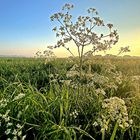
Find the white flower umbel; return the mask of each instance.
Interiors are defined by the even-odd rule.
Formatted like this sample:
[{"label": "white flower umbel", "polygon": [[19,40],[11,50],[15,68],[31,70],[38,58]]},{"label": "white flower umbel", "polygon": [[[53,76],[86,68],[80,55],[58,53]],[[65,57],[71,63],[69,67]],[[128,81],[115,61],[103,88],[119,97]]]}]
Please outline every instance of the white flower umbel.
[{"label": "white flower umbel", "polygon": [[[112,97],[108,99],[104,99],[104,100],[102,104],[102,111],[99,118],[98,118],[96,122],[101,126],[101,130],[107,130],[109,126],[109,123],[112,122],[117,122],[119,127],[122,129],[126,129],[127,128],[132,124],[133,120],[129,120],[128,116],[127,107],[125,104],[125,101],[123,99],[116,97]],[[95,126],[95,123],[92,124]]]},{"label": "white flower umbel", "polygon": [[112,97],[108,99],[105,99],[103,103],[102,102],[102,107],[104,110],[106,115],[105,116],[106,119],[110,118],[111,121],[115,121],[115,122],[117,121],[120,127],[125,129],[125,128],[129,127],[129,121],[128,117],[127,106],[125,105],[125,101],[123,99],[116,97]]}]

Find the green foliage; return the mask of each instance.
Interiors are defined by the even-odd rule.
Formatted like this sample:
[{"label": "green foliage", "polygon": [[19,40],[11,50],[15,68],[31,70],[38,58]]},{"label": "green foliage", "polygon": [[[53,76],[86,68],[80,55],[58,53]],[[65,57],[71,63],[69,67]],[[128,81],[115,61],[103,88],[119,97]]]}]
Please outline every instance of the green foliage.
[{"label": "green foliage", "polygon": [[[117,59],[102,60],[102,58],[96,60],[96,58],[84,64],[83,69],[83,78],[81,83],[76,74],[74,77],[68,77],[68,71],[77,70],[75,64],[68,59],[56,59],[45,64],[43,59],[11,58],[1,58],[0,61],[0,139],[43,139],[54,140],[58,139],[69,140],[106,139],[140,139],[140,95],[139,97],[140,89],[140,82],[138,78],[132,77],[132,74],[129,74],[130,70],[133,71],[133,77],[138,74],[139,66],[134,67],[130,65],[136,62],[140,66],[140,61],[137,60]],[[124,61],[128,64],[130,69],[124,71],[123,68],[125,65]],[[119,67],[121,71],[117,71]],[[121,117],[121,124],[119,121]],[[128,124],[126,126],[122,123]],[[113,112],[111,107],[113,107]]]}]

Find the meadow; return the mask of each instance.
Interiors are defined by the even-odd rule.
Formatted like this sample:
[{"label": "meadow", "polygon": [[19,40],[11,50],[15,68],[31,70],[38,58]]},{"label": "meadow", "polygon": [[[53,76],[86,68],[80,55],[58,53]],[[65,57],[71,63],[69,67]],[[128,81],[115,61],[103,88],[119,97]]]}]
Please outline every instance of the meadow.
[{"label": "meadow", "polygon": [[75,63],[77,59],[65,58],[58,58],[47,61],[42,58],[0,58],[0,139],[3,140],[55,140],[124,140],[140,140],[140,58],[138,57],[94,57],[84,63],[82,67],[82,77],[79,76],[78,67]]}]

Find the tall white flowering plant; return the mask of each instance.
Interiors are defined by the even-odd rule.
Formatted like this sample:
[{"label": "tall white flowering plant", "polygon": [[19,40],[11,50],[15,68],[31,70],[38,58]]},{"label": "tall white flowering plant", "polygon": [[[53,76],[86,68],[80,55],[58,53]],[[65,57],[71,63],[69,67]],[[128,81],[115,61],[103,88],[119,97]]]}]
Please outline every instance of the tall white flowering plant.
[{"label": "tall white flowering plant", "polygon": [[[59,24],[58,26],[53,28],[53,32],[54,30],[56,33],[56,37],[60,38],[59,39],[54,47],[54,48],[63,47],[68,50],[71,54],[73,56],[75,56],[70,47],[69,49],[66,45],[68,42],[73,41],[75,44],[77,49],[77,53],[79,58],[79,68],[80,76],[81,78],[82,68],[84,56],[88,56],[93,54],[95,52],[101,51],[105,51],[109,49],[118,42],[119,37],[117,31],[118,30],[113,30],[113,24],[107,23],[109,24],[105,24],[103,20],[99,17],[97,10],[93,8],[90,8],[87,10],[88,14],[87,16],[80,16],[75,20],[73,20],[73,16],[70,14],[70,10],[74,7],[72,4],[65,4],[62,8],[62,12],[55,13],[55,14],[50,17],[52,22],[53,21],[56,20]],[[98,27],[103,27],[108,30],[108,34],[100,33],[100,34],[95,32],[96,28],[100,28]],[[86,52],[85,53],[85,49],[88,45],[92,45],[92,49]]]}]

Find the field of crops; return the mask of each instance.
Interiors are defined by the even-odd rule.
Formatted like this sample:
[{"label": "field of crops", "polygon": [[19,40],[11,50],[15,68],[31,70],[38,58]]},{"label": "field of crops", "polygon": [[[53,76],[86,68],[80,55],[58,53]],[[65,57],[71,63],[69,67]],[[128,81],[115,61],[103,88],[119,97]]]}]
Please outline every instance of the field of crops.
[{"label": "field of crops", "polygon": [[47,61],[43,59],[31,58],[0,58],[0,140],[25,140],[91,140],[140,140],[140,58],[110,58],[98,57],[90,60],[83,64],[82,69],[83,69],[81,78],[79,77],[78,66],[75,64],[76,60],[66,59],[56,59],[51,61]]}]

